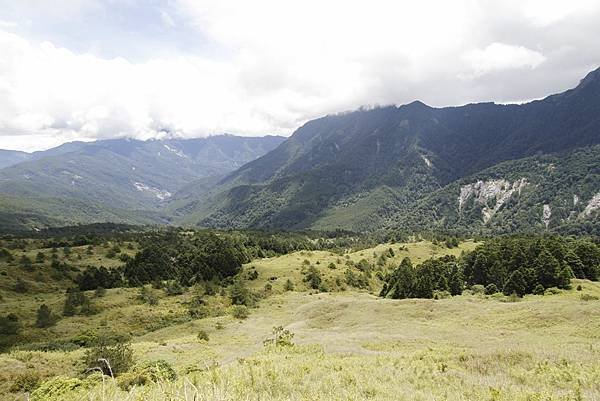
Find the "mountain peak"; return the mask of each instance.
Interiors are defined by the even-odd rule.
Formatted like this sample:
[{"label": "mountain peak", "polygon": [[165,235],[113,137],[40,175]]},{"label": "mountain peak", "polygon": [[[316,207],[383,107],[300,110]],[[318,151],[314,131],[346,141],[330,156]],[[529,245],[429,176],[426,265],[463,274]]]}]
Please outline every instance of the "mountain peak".
[{"label": "mountain peak", "polygon": [[579,87],[583,87],[587,86],[591,84],[596,84],[596,85],[600,84],[600,67],[588,73],[580,82],[578,86]]}]

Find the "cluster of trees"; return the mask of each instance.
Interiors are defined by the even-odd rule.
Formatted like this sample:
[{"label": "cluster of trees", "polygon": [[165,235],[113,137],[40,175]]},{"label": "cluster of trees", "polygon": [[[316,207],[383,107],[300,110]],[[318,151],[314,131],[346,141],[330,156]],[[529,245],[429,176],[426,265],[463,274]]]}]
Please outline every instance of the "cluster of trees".
[{"label": "cluster of trees", "polygon": [[385,278],[385,283],[380,295],[393,298],[432,298],[439,292],[447,292],[452,295],[461,294],[465,286],[482,285],[487,293],[502,292],[506,295],[515,294],[519,296],[531,293],[543,294],[545,289],[553,287],[569,288],[571,278],[575,277],[585,279],[596,280],[600,279],[600,246],[584,239],[574,239],[557,236],[540,236],[538,237],[500,237],[488,240],[471,252],[464,254],[459,258],[448,256],[437,259],[430,259],[415,268],[409,259],[405,258],[395,270]]},{"label": "cluster of trees", "polygon": [[453,256],[445,256],[441,258],[427,260],[415,268],[409,258],[404,258],[398,267],[386,279],[380,295],[386,297],[398,299],[407,298],[433,298],[435,293],[439,291],[447,292],[451,295],[457,295],[462,293],[465,285],[460,265],[458,259]]},{"label": "cluster of trees", "polygon": [[108,269],[102,266],[98,267],[90,266],[82,272],[82,274],[78,277],[77,282],[79,289],[83,291],[96,289],[100,287],[104,289],[121,287],[125,284],[120,269]]},{"label": "cluster of trees", "polygon": [[219,235],[209,232],[189,233],[167,232],[157,234],[148,239],[143,245],[141,251],[133,258],[127,262],[123,270],[124,277],[130,285],[137,286],[159,280],[176,280],[183,285],[189,285],[195,282],[208,281],[233,276],[240,270],[242,264],[250,260],[241,243],[228,234]]}]

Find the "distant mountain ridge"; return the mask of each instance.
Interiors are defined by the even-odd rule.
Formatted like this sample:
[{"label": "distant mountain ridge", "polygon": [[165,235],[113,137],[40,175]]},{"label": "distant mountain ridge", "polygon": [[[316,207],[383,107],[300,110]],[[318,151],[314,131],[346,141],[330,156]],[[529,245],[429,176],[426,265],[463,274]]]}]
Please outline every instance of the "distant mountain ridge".
[{"label": "distant mountain ridge", "polygon": [[392,221],[400,216],[397,209],[410,210],[428,195],[452,183],[503,162],[544,154],[564,153],[600,143],[600,69],[587,75],[576,88],[531,103],[503,105],[491,103],[471,104],[458,107],[432,108],[420,102],[328,116],[308,122],[277,148],[227,176],[210,194],[180,208],[182,221],[212,227],[243,227],[289,229],[317,228],[374,229],[403,225],[403,221]]},{"label": "distant mountain ridge", "polygon": [[[241,137],[229,135],[221,135],[204,138],[152,140],[115,139],[92,142],[71,142],[43,152],[21,155],[25,160],[0,170],[0,195],[12,200],[0,206],[0,212],[13,213],[30,216],[27,220],[28,225],[35,225],[35,218],[31,219],[31,213],[41,221],[87,222],[108,219],[131,222],[165,222],[169,219],[161,210],[162,206],[180,189],[198,180],[221,177],[242,165],[270,151],[286,138],[276,136],[254,137]],[[43,208],[44,202],[53,205],[60,201],[79,205],[76,210],[82,211],[82,204],[97,211],[52,215],[55,208]],[[161,217],[139,219],[135,216],[140,213],[145,216],[154,215]],[[74,221],[69,219],[69,215],[78,216]],[[122,219],[129,214],[131,219]]]}]

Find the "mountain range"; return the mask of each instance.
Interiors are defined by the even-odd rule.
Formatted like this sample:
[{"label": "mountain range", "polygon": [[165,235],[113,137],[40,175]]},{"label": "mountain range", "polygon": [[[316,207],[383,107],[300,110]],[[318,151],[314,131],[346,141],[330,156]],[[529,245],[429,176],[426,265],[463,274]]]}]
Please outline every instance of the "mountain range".
[{"label": "mountain range", "polygon": [[[221,135],[194,139],[173,139],[144,141],[128,139],[105,140],[93,142],[73,142],[42,152],[27,154],[8,152],[1,155],[1,164],[13,164],[0,170],[0,213],[2,226],[19,227],[31,227],[103,221],[115,221],[133,223],[168,223],[170,219],[163,211],[166,204],[179,190],[198,181],[215,181],[244,164],[272,150],[286,138],[277,136],[249,137]],[[26,161],[15,162],[20,157]]]},{"label": "mountain range", "polygon": [[[433,229],[466,232],[496,232],[556,230],[597,230],[600,203],[600,69],[589,73],[574,89],[525,104],[478,103],[457,107],[434,108],[417,101],[406,105],[381,107],[331,115],[307,122],[286,139],[279,137],[252,138],[216,137],[200,140],[135,141],[121,140],[65,144],[45,156],[0,153],[0,166],[14,164],[0,169],[0,194],[14,205],[27,198],[31,217],[12,226],[48,225],[40,218],[49,214],[29,199],[69,199],[87,205],[97,205],[97,220],[108,218],[121,221],[124,210],[130,215],[129,222],[158,222],[219,228],[302,229],[346,229],[356,231]],[[0,207],[0,213],[13,217],[16,206]],[[90,212],[77,218],[87,222]],[[81,207],[74,206],[80,215]]]}]

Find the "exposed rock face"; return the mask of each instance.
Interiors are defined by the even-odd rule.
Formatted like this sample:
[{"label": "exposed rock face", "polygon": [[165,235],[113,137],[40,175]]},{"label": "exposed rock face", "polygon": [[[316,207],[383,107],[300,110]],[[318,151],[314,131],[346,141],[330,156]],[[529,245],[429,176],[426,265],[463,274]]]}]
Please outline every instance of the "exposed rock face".
[{"label": "exposed rock face", "polygon": [[592,197],[581,214],[584,217],[588,217],[595,211],[599,209],[600,209],[600,192],[598,192]]},{"label": "exposed rock face", "polygon": [[147,192],[157,197],[158,199],[163,200],[170,198],[172,195],[171,193],[165,190],[162,190],[158,188],[150,186],[140,182],[134,182],[133,185],[138,191],[143,192]]},{"label": "exposed rock face", "polygon": [[543,205],[542,221],[546,228],[548,228],[550,222],[551,214],[551,209],[550,205],[546,204]]},{"label": "exposed rock face", "polygon": [[[485,206],[482,210],[482,219],[486,224],[493,216],[511,197],[515,192],[520,193],[523,188],[528,184],[526,178],[521,178],[512,183],[504,179],[480,181],[462,186],[460,192],[458,199],[459,207],[459,211],[462,211],[464,205],[472,196],[476,202]],[[495,204],[490,208],[489,204],[491,200],[495,200]]]}]

